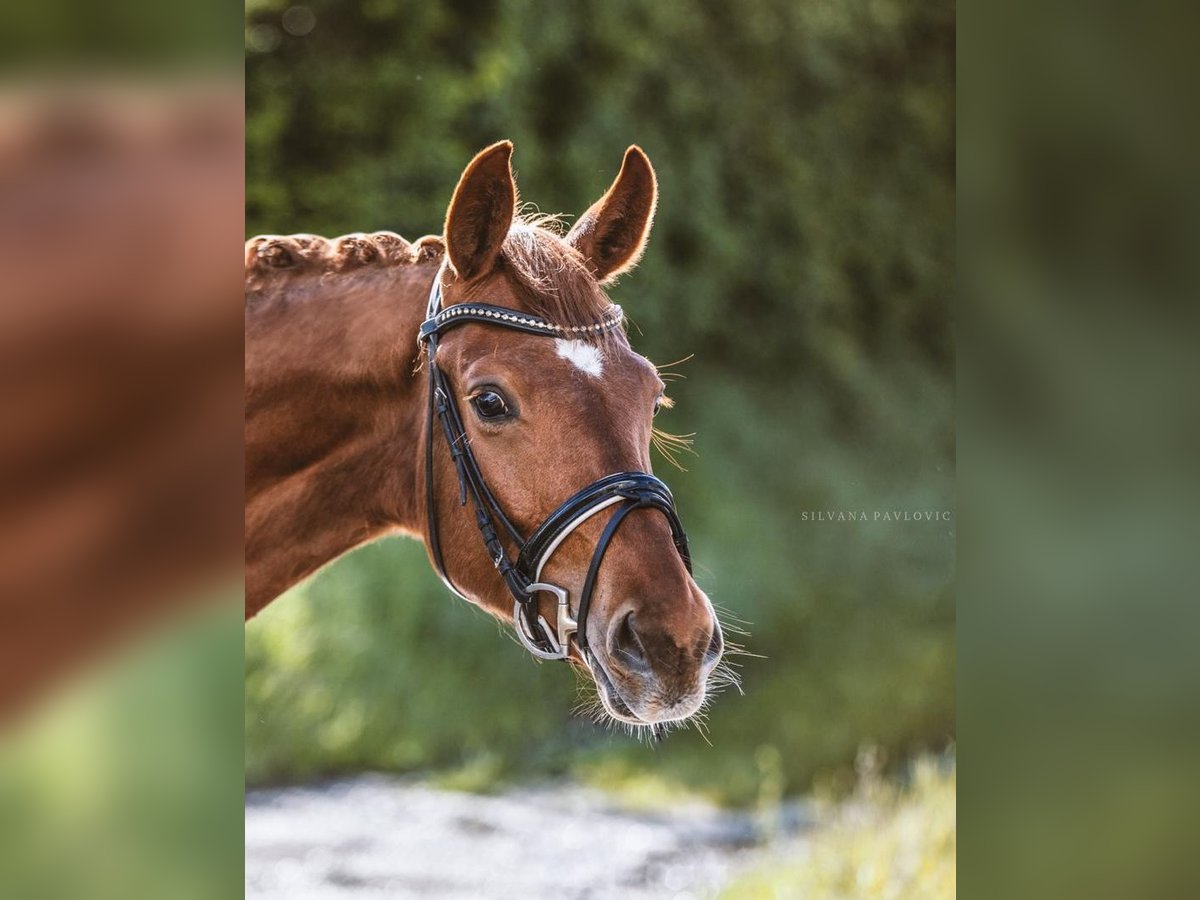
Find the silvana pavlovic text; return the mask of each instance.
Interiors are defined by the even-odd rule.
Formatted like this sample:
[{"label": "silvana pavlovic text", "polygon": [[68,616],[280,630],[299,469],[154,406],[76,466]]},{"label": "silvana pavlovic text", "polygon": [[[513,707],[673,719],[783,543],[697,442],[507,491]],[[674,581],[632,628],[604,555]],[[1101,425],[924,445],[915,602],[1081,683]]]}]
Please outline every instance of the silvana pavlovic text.
[{"label": "silvana pavlovic text", "polygon": [[939,523],[952,521],[952,512],[948,510],[823,510],[819,511],[805,510],[800,513],[800,522],[872,522],[917,523],[922,522]]}]

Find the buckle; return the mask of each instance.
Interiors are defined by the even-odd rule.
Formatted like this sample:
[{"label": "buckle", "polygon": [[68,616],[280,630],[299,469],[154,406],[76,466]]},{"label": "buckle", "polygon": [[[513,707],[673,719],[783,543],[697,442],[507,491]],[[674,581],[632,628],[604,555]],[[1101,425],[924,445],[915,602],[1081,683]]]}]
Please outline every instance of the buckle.
[{"label": "buckle", "polygon": [[559,660],[568,658],[570,649],[570,636],[578,630],[578,624],[570,613],[568,592],[560,587],[546,583],[532,583],[525,588],[525,592],[532,599],[535,594],[545,592],[554,595],[556,599],[556,629],[552,630],[542,615],[537,615],[536,622],[542,634],[540,646],[537,637],[529,633],[523,602],[519,600],[514,602],[514,626],[521,643],[537,658],[549,660]]}]

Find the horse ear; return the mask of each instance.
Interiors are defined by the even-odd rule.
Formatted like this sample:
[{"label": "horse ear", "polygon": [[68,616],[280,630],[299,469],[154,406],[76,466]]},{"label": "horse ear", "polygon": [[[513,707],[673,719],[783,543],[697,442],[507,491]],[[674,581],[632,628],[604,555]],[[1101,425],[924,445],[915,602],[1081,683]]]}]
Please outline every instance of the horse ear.
[{"label": "horse ear", "polygon": [[626,151],[620,172],[606,194],[586,211],[570,231],[565,240],[583,255],[592,271],[601,282],[608,281],[635,266],[643,253],[651,226],[657,202],[657,184],[655,174],[647,155],[635,144]]},{"label": "horse ear", "polygon": [[512,223],[517,203],[517,192],[511,169],[512,142],[501,141],[480,152],[465,169],[460,179],[448,209],[445,225],[446,248],[451,266],[459,277],[469,280],[489,272],[495,263]]}]

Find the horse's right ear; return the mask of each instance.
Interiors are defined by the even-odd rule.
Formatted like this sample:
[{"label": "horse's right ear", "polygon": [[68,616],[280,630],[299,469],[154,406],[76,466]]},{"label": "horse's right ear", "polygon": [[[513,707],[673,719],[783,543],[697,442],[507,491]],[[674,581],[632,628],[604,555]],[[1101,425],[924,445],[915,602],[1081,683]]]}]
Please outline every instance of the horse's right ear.
[{"label": "horse's right ear", "polygon": [[445,240],[450,265],[459,277],[468,281],[492,270],[511,225],[517,204],[517,192],[511,169],[512,142],[501,141],[480,152],[464,170],[449,206],[445,224]]}]

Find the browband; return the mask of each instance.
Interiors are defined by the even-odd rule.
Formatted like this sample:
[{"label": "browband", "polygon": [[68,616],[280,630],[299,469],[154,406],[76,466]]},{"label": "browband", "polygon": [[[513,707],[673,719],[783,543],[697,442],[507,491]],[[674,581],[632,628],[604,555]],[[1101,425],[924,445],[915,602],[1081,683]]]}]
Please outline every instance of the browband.
[{"label": "browband", "polygon": [[620,326],[623,321],[623,309],[618,305],[612,304],[608,315],[598,323],[570,326],[554,324],[545,319],[506,308],[486,304],[471,303],[455,305],[439,312],[431,310],[429,317],[421,324],[418,336],[419,343],[425,343],[430,336],[441,333],[456,325],[472,322],[499,325],[515,330],[542,336],[564,337],[597,334],[612,330]]}]

